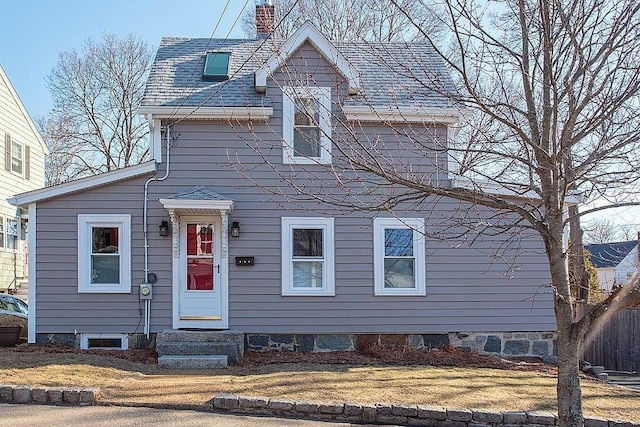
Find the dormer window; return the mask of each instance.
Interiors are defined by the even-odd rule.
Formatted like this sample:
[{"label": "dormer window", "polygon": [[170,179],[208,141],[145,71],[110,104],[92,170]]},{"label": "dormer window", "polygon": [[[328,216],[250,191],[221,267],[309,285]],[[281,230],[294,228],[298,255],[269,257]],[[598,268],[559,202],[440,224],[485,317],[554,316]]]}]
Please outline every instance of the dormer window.
[{"label": "dormer window", "polygon": [[328,87],[283,87],[283,163],[291,163],[312,164],[317,163],[324,164],[331,163],[331,102],[330,95],[332,90]]},{"label": "dormer window", "polygon": [[229,66],[230,52],[210,52],[212,53],[207,53],[202,78],[203,80],[214,81],[224,81],[229,79]]}]

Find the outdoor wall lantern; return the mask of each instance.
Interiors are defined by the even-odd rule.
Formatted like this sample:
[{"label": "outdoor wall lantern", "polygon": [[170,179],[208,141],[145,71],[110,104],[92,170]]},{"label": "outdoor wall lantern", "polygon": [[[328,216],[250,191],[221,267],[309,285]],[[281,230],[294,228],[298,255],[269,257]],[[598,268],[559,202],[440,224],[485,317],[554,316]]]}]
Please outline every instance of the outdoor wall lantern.
[{"label": "outdoor wall lantern", "polygon": [[164,220],[160,222],[159,229],[159,236],[162,237],[167,237],[169,233],[169,226],[168,221]]},{"label": "outdoor wall lantern", "polygon": [[231,227],[231,236],[235,238],[239,237],[240,233],[240,229],[239,222],[235,221],[233,221]]}]

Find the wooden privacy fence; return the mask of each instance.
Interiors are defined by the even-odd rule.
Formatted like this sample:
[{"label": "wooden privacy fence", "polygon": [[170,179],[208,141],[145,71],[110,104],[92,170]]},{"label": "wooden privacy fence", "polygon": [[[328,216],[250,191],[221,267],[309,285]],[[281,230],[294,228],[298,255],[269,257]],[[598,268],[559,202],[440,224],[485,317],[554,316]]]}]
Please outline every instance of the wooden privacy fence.
[{"label": "wooden privacy fence", "polygon": [[582,349],[582,359],[586,360],[593,365],[603,366],[608,370],[640,372],[640,306],[622,310],[614,314],[608,319],[595,327],[584,342]]}]

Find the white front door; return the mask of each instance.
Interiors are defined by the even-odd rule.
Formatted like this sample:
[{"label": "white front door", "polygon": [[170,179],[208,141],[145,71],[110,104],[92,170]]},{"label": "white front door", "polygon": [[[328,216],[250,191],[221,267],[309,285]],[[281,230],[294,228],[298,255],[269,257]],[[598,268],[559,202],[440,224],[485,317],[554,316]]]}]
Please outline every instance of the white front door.
[{"label": "white front door", "polygon": [[222,244],[221,221],[219,216],[185,216],[180,218],[180,228],[179,243],[180,247],[178,263],[174,278],[174,328],[185,328],[223,329],[228,327],[227,310],[227,296],[226,276],[222,270],[226,273],[226,265],[221,265],[221,248]]}]

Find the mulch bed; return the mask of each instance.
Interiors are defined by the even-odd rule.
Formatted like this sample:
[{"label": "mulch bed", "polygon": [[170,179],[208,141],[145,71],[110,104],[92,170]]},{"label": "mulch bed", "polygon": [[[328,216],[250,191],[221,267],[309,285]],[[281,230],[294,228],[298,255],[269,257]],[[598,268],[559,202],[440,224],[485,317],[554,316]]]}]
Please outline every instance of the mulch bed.
[{"label": "mulch bed", "polygon": [[[282,352],[278,351],[264,352],[246,351],[243,358],[236,366],[241,367],[256,367],[275,364],[290,363],[369,365],[425,366],[444,367],[464,367],[487,368],[545,372],[553,375],[557,374],[557,367],[547,364],[536,358],[506,358],[476,354],[447,345],[441,350],[423,351],[411,348],[375,346],[368,349],[366,353],[353,351],[303,353],[299,352]],[[104,350],[82,350],[61,345],[24,345],[0,350],[1,351],[65,353],[84,354],[92,354],[123,359],[133,362],[148,364],[157,364],[157,355],[154,349]]]}]

